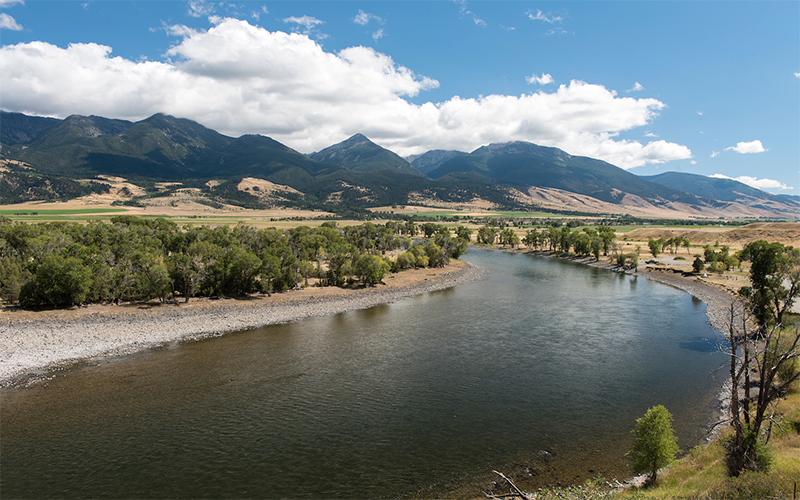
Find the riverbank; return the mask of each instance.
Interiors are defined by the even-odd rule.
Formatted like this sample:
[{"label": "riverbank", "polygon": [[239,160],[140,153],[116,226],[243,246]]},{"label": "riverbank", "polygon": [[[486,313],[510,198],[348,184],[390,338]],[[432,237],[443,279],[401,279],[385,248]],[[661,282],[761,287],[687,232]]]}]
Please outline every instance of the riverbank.
[{"label": "riverbank", "polygon": [[368,308],[426,292],[440,290],[479,279],[484,270],[459,259],[442,269],[414,269],[392,275],[375,287],[353,289],[329,287],[318,288],[314,287],[267,296],[263,295],[237,299],[197,299],[185,304],[130,304],[123,306],[98,305],[64,310],[40,311],[5,310],[0,315],[0,386],[32,383],[46,377],[54,369],[88,358],[122,356],[177,341],[196,340],[239,330]]}]

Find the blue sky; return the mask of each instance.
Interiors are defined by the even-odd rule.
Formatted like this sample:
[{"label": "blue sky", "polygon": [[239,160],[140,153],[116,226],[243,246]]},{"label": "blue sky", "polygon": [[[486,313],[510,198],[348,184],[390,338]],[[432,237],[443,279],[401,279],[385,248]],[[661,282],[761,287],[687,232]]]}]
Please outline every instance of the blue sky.
[{"label": "blue sky", "polygon": [[438,148],[471,151],[487,143],[524,140],[602,159],[641,175],[678,171],[735,178],[770,192],[800,195],[800,3],[795,1],[555,2],[499,1],[280,1],[76,1],[0,0],[0,107],[5,110],[60,117],[78,114],[137,120],[161,112],[195,120],[230,136],[257,133],[269,136],[307,154],[360,133],[404,156]]}]

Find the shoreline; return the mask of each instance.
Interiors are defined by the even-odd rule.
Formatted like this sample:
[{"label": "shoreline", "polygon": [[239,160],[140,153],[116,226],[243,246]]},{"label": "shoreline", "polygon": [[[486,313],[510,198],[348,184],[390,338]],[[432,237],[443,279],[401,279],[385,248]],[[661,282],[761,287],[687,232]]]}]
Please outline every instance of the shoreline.
[{"label": "shoreline", "polygon": [[173,342],[202,339],[236,331],[365,309],[423,293],[440,290],[477,280],[485,270],[459,259],[444,268],[407,270],[385,279],[386,284],[357,289],[312,288],[255,298],[210,300],[196,299],[185,304],[111,306],[96,305],[85,308],[36,312],[18,311],[0,313],[0,387],[27,385],[47,378],[51,371],[91,358],[125,356]]}]

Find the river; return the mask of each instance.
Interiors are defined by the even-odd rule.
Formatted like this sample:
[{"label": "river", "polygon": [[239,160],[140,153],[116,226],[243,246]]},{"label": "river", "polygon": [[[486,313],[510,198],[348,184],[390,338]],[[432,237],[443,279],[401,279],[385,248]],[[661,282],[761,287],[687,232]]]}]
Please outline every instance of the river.
[{"label": "river", "polygon": [[0,415],[0,491],[5,498],[399,498],[480,495],[495,469],[527,476],[524,486],[578,483],[597,476],[621,479],[630,473],[624,454],[632,443],[631,429],[649,407],[663,403],[674,415],[679,444],[684,451],[699,443],[715,408],[722,379],[711,375],[725,360],[712,346],[721,339],[706,322],[703,303],[684,292],[643,279],[553,259],[473,249],[464,258],[488,270],[479,281],[365,310],[238,332],[196,342],[175,343],[133,356],[79,363],[42,384],[1,390]]}]

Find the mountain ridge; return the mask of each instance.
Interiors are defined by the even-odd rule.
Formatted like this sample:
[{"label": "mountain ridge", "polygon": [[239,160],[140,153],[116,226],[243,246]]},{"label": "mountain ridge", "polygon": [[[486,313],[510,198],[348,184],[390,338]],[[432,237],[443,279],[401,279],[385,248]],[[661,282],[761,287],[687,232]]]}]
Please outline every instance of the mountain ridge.
[{"label": "mountain ridge", "polygon": [[[749,196],[733,201],[718,201],[650,181],[601,160],[571,155],[560,149],[521,141],[488,144],[468,153],[435,149],[412,159],[422,165],[424,172],[393,152],[359,134],[307,156],[267,136],[248,134],[233,139],[193,121],[160,113],[136,122],[92,116],[72,115],[63,120],[2,112],[0,118],[1,155],[0,178],[16,196],[69,196],[87,192],[80,180],[109,174],[145,184],[177,181],[248,206],[257,206],[259,197],[237,192],[243,178],[261,179],[288,187],[304,194],[289,196],[285,202],[314,208],[337,206],[372,207],[416,203],[466,205],[478,200],[499,208],[533,210],[558,210],[559,199],[570,204],[563,209],[582,211],[585,206],[598,213],[660,214],[664,217],[716,217],[725,215],[765,217],[779,216],[798,217],[800,202],[790,197],[774,196],[767,200]],[[207,188],[208,180],[214,180],[217,187]],[[64,186],[58,194],[52,186]]]}]

